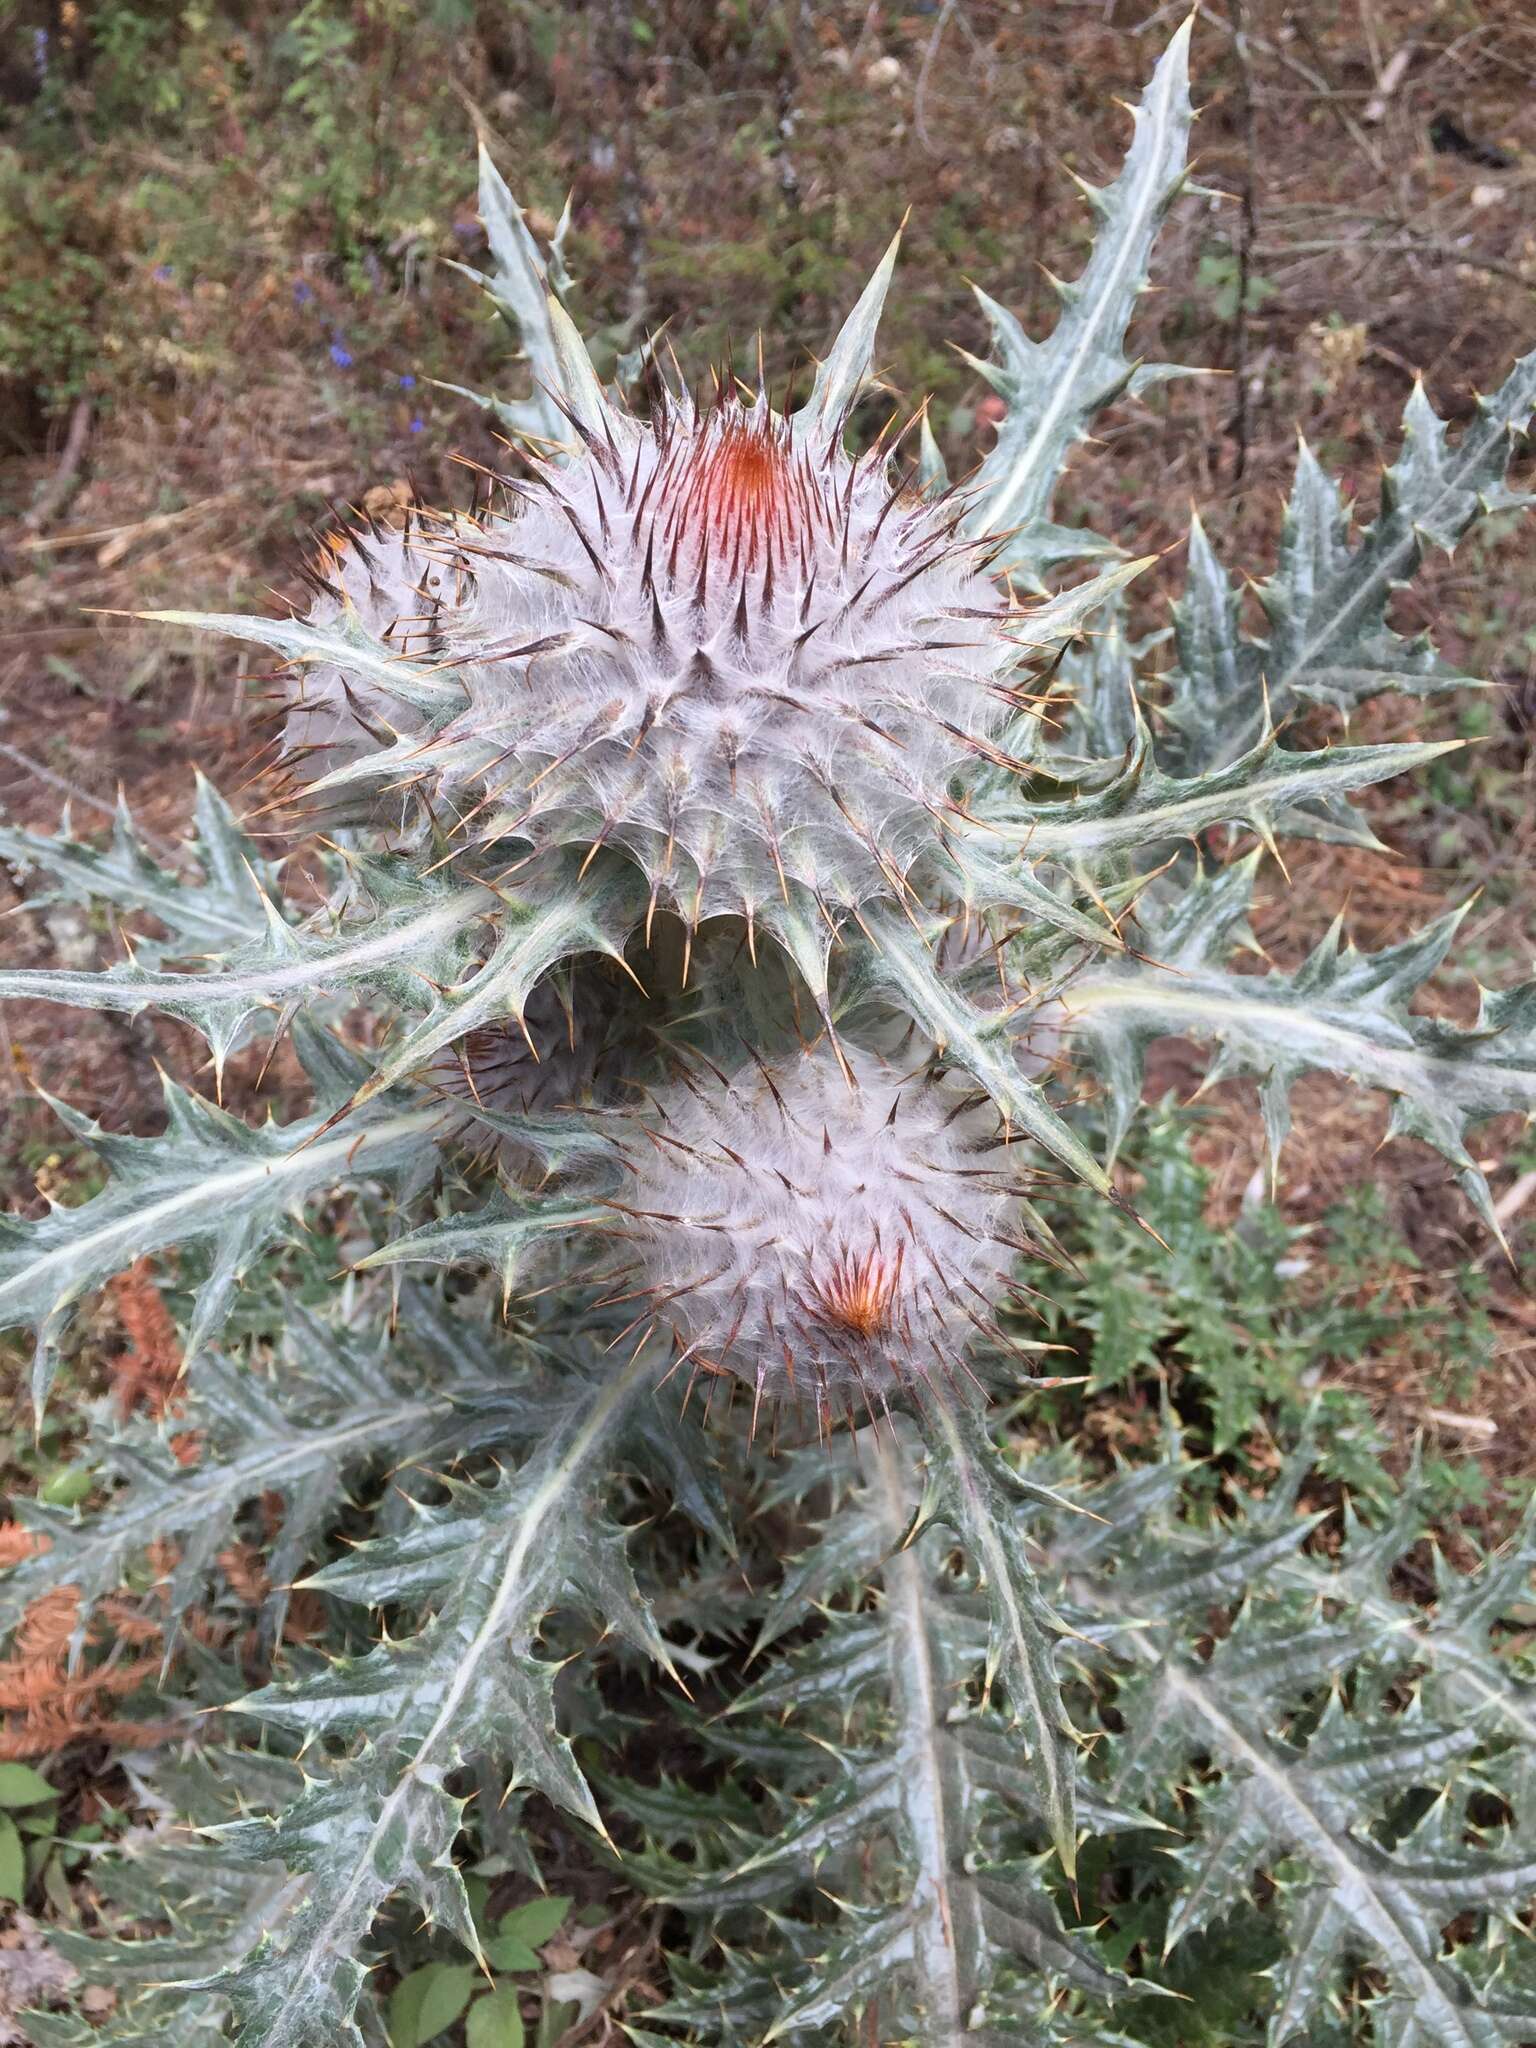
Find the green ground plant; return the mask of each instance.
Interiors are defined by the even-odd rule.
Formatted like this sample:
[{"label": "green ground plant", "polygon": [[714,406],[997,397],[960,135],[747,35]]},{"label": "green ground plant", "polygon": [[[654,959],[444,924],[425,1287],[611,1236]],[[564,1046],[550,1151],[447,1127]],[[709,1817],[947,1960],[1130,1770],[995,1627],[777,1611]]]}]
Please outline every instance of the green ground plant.
[{"label": "green ground plant", "polygon": [[[1332,929],[1291,973],[1257,959],[1246,923],[1259,872],[1287,836],[1373,844],[1353,793],[1442,758],[1457,742],[1305,745],[1295,719],[1464,683],[1391,609],[1422,557],[1519,502],[1505,475],[1536,402],[1536,355],[1520,361],[1453,441],[1419,389],[1367,526],[1303,445],[1259,639],[1197,522],[1166,686],[1147,688],[1121,593],[1149,565],[1052,516],[1061,469],[1102,409],[1178,373],[1125,352],[1158,225],[1186,180],[1188,28],[1157,64],[1115,182],[1086,194],[1098,236],[1045,339],[983,296],[1004,420],[980,469],[951,484],[921,414],[849,450],[897,260],[892,248],[796,403],[718,372],[703,396],[642,346],[601,383],[542,250],[487,155],[480,169],[491,295],[528,354],[527,388],[482,399],[528,454],[471,508],[352,531],[317,560],[305,616],[157,613],[276,653],[287,799],[307,821],[308,906],[206,783],[181,863],[153,858],[125,811],[105,845],[3,827],[0,850],[38,890],[114,906],[136,937],[118,967],[3,972],[0,994],[175,1018],[207,1041],[215,1077],[252,1036],[289,1033],[313,1091],[307,1114],[257,1127],[173,1079],[159,1137],[123,1137],[58,1104],[110,1177],[87,1202],[3,1225],[0,1313],[32,1331],[39,1412],[78,1304],[136,1258],[160,1258],[185,1343],[187,1407],[165,1425],[103,1421],[93,1441],[98,1506],[22,1505],[45,1545],[0,1583],[0,1620],[72,1585],[81,1620],[157,1554],[170,1641],[209,1596],[229,1537],[267,1519],[266,1683],[188,1638],[187,1741],[142,1775],[147,1807],[192,1823],[142,1828],[98,1861],[102,1932],[59,1937],[73,1961],[125,1993],[109,2028],[38,2014],[36,2039],[320,2048],[465,2025],[471,2048],[581,2027],[620,1992],[580,1964],[519,1989],[540,1835],[555,1813],[594,1871],[655,1902],[667,1955],[617,2018],[635,2043],[1360,2043],[1487,2048],[1531,2038],[1534,1694],[1505,1634],[1528,1592],[1533,1526],[1415,1601],[1400,1581],[1436,1510],[1423,1481],[1385,1482],[1357,1415],[1306,1393],[1317,1354],[1346,1344],[1338,1309],[1285,1309],[1272,1222],[1223,1240],[1166,1118],[1137,1140],[1146,1048],[1168,1035],[1211,1046],[1215,1073],[1253,1076],[1276,1153],[1297,1077],[1322,1070],[1390,1096],[1393,1130],[1436,1148],[1488,1229],[1499,1229],[1471,1130],[1536,1103],[1536,982],[1484,993],[1466,1025],[1412,1006],[1454,940],[1456,914],[1369,954]],[[1121,1460],[1087,1448],[1082,1402],[1143,1391],[1150,1426]],[[1288,1438],[1266,1470],[1238,1454],[1261,1423]],[[288,1641],[299,1591],[323,1620]]]}]

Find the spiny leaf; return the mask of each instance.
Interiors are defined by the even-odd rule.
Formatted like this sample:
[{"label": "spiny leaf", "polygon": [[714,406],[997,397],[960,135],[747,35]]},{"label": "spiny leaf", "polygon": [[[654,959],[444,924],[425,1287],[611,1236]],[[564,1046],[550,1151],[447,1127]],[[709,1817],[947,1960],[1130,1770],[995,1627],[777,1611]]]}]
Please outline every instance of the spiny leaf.
[{"label": "spiny leaf", "polygon": [[1008,1040],[1004,1016],[975,1011],[938,969],[926,944],[898,915],[884,910],[869,910],[861,919],[870,944],[857,963],[863,986],[890,996],[945,1054],[972,1073],[1013,1128],[1026,1132],[1096,1191],[1118,1202],[1112,1183],[1078,1137],[1018,1067]]},{"label": "spiny leaf", "polygon": [[1010,1709],[1026,1743],[1039,1804],[1065,1872],[1072,1877],[1076,1867],[1075,1779],[1076,1738],[1063,1706],[1056,1669],[1056,1645],[1068,1628],[1048,1606],[1026,1553],[1021,1511],[1029,1494],[997,1454],[980,1419],[972,1411],[933,1400],[923,1411],[930,1469],[922,1516],[943,1519],[969,1548],[982,1575],[990,1617],[988,1679],[1001,1678]]},{"label": "spiny leaf", "polygon": [[460,683],[400,654],[390,643],[372,636],[354,611],[346,611],[326,627],[296,619],[282,620],[258,614],[228,614],[166,610],[139,614],[145,620],[220,634],[268,648],[288,662],[303,667],[339,666],[343,671],[382,685],[386,693],[422,713],[442,713],[461,706],[464,694]]},{"label": "spiny leaf", "polygon": [[164,926],[168,937],[137,937],[133,949],[139,962],[152,967],[165,958],[218,953],[264,939],[273,907],[279,903],[276,872],[244,834],[224,798],[197,771],[192,833],[181,849],[187,865],[199,871],[195,877],[163,866],[151,853],[123,797],[119,796],[109,843],[100,848],[71,838],[67,815],[57,836],[0,824],[0,857],[26,874],[35,871],[49,877],[59,888],[34,901],[66,900],[109,903],[124,911],[150,914]]},{"label": "spiny leaf", "polygon": [[1057,286],[1064,310],[1049,340],[1032,342],[1013,315],[982,292],[976,293],[992,329],[998,362],[972,361],[1008,404],[996,441],[973,480],[970,523],[973,532],[1009,533],[1000,560],[1028,583],[1038,583],[1043,571],[1067,559],[1115,552],[1094,535],[1058,527],[1048,514],[1067,456],[1099,410],[1128,388],[1136,391],[1179,371],[1164,365],[1134,366],[1124,353],[1125,334],[1146,281],[1150,256],[1161,221],[1184,182],[1186,149],[1192,114],[1188,91],[1189,23],[1175,33],[1134,113],[1135,133],[1119,178],[1103,190],[1084,188],[1100,225],[1091,257],[1077,282]]},{"label": "spiny leaf", "polygon": [[[878,1567],[885,1593],[876,1614],[830,1612],[820,1640],[790,1654],[787,1682],[762,1681],[735,1702],[721,1739],[729,1745],[738,1720],[795,1710],[795,1725],[825,1732],[806,1757],[824,1759],[811,1785],[776,1800],[783,1823],[761,1843],[741,1842],[746,1816],[724,1827],[712,1802],[619,1798],[624,1811],[694,1850],[689,1862],[650,1852],[632,1866],[652,1893],[700,1914],[751,1906],[768,1911],[774,1938],[794,1953],[770,1946],[753,1977],[728,1957],[723,1975],[674,2002],[667,2015],[719,2026],[723,2039],[740,2040],[749,1995],[760,2014],[750,2038],[787,2039],[863,2011],[881,2034],[937,2048],[1007,2037],[1060,1986],[1102,2001],[1132,1987],[1098,1961],[1085,1939],[1065,1931],[1034,1862],[991,1858],[979,1847],[1006,1810],[1046,1818],[1025,1748],[1034,1727],[960,1709],[966,1678],[983,1654],[986,1636],[944,1564],[946,1544],[933,1534],[900,1540],[914,1525],[921,1485],[913,1431],[903,1423],[863,1434],[862,1474],[819,1533],[836,1546],[851,1511],[869,1539],[853,1551],[834,1549],[850,1592]],[[819,1892],[840,1902],[836,1926],[823,1931],[781,1911],[812,1872]],[[872,1845],[888,1837],[901,1873],[883,1900],[868,1898]],[[879,1744],[861,1749],[846,1729],[865,1701],[878,1708]],[[1112,1825],[1147,1825],[1097,1804],[1094,1812]],[[839,1569],[831,1560],[818,1585],[833,1590]],[[800,1571],[802,1613],[813,1575]],[[806,1483],[791,1473],[776,1494]]]},{"label": "spiny leaf", "polygon": [[476,402],[491,409],[513,433],[530,435],[557,447],[570,439],[570,427],[551,395],[563,390],[550,313],[551,284],[563,280],[563,264],[557,279],[526,225],[524,215],[492,159],[482,135],[479,145],[479,214],[486,231],[493,267],[488,277],[467,271],[483,287],[521,344],[534,378],[529,399],[476,398]]},{"label": "spiny leaf", "polygon": [[1475,1733],[1457,1730],[1429,1741],[1417,1728],[1378,1743],[1370,1753],[1351,1740],[1345,1717],[1335,1712],[1302,1751],[1252,1721],[1240,1694],[1222,1684],[1222,1659],[1210,1667],[1177,1658],[1162,1666],[1160,1685],[1141,1710],[1168,1715],[1183,1731],[1186,1744],[1214,1749],[1228,1774],[1218,1795],[1207,1802],[1196,1883],[1169,1929],[1169,1943],[1244,1897],[1253,1869],[1286,1850],[1309,1865],[1318,1893],[1305,1901],[1307,1936],[1280,1978],[1280,2020],[1270,2038],[1282,2041],[1314,2017],[1347,1950],[1380,1962],[1413,2009],[1425,2039],[1454,2048],[1492,2048],[1507,2036],[1478,2011],[1457,1975],[1440,1962],[1441,1926],[1448,1915],[1507,1899],[1523,1900],[1536,1882],[1536,1857],[1513,1865],[1484,1851],[1440,1850],[1425,1864],[1415,1859],[1411,1840],[1388,1853],[1358,1838],[1354,1830],[1363,1805],[1435,1780],[1443,1758],[1471,1748]]},{"label": "spiny leaf", "polygon": [[372,994],[403,1008],[420,1007],[425,990],[454,981],[468,966],[482,921],[499,909],[502,900],[478,883],[465,884],[445,875],[420,878],[402,861],[373,861],[360,865],[367,909],[353,901],[339,920],[330,911],[302,926],[289,925],[269,902],[257,937],[249,938],[208,971],[196,974],[160,972],[135,960],[102,973],[43,969],[0,972],[0,998],[38,999],[135,1014],[149,1006],[193,1024],[209,1044],[218,1071],[244,1036],[251,1017],[267,1010],[282,1016],[331,994],[353,1000]]},{"label": "spiny leaf", "polygon": [[[647,1397],[652,1367],[638,1358],[596,1383],[556,1386],[544,1441],[524,1465],[485,1490],[456,1489],[457,1514],[433,1524],[452,1541],[452,1575],[440,1607],[418,1634],[333,1665],[308,1681],[270,1687],[242,1702],[243,1711],[315,1743],[331,1733],[362,1748],[325,1768],[280,1817],[242,1822],[220,1835],[227,1854],[259,1863],[281,1862],[296,1878],[284,1922],[232,1968],[202,1982],[231,2000],[241,2048],[313,2048],[339,2037],[360,2039],[352,2016],[363,1980],[356,1958],[384,1901],[401,1890],[473,1953],[479,1951],[466,1894],[451,1855],[464,1804],[446,1789],[449,1773],[482,1753],[503,1758],[512,1784],[529,1784],[600,1829],[600,1820],[553,1713],[554,1666],[532,1655],[533,1637],[547,1608],[570,1589],[592,1583],[585,1554],[615,1432],[634,1399]],[[354,1589],[366,1600],[372,1589],[364,1553]],[[345,1590],[346,1566],[335,1566],[326,1581]]]},{"label": "spiny leaf", "polygon": [[574,856],[550,872],[537,892],[522,899],[502,898],[487,957],[463,982],[436,992],[426,1017],[404,1032],[354,1098],[359,1106],[426,1065],[438,1054],[479,1027],[521,1018],[528,998],[539,981],[560,962],[582,952],[601,952],[622,961],[622,944],[636,922],[645,897],[635,870],[621,860],[596,864],[584,876]]},{"label": "spiny leaf", "polygon": [[1191,768],[1219,766],[1252,745],[1267,714],[1283,718],[1298,700],[1330,704],[1345,715],[1385,689],[1421,695],[1467,681],[1440,661],[1426,636],[1404,637],[1387,624],[1391,594],[1415,574],[1430,546],[1449,551],[1486,514],[1531,503],[1503,482],[1517,441],[1536,408],[1535,351],[1517,362],[1496,394],[1477,400],[1477,415],[1454,446],[1417,382],[1405,409],[1402,454],[1383,477],[1379,515],[1352,544],[1348,507],[1307,446],[1301,447],[1275,575],[1259,591],[1272,630],[1267,641],[1249,641],[1239,631],[1237,600],[1197,520],[1190,530],[1188,587],[1177,612],[1179,658],[1168,712],[1184,765]]},{"label": "spiny leaf", "polygon": [[896,263],[902,234],[899,229],[825,358],[818,366],[813,385],[805,404],[792,415],[792,429],[799,438],[824,439],[844,421],[870,377],[877,329]]},{"label": "spiny leaf", "polygon": [[[120,1483],[103,1508],[84,1516],[19,1498],[15,1516],[48,1547],[12,1567],[0,1581],[0,1634],[15,1627],[31,1603],[64,1585],[79,1595],[77,1633],[82,1636],[95,1602],[121,1585],[131,1564],[154,1544],[176,1546],[168,1577],[168,1621],[174,1631],[199,1595],[241,1509],[258,1498],[282,1501],[282,1523],[266,1564],[274,1589],[266,1622],[270,1632],[279,1624],[288,1586],[358,1470],[409,1443],[423,1460],[468,1452],[489,1427],[503,1443],[516,1432],[518,1389],[507,1377],[517,1347],[504,1339],[495,1371],[461,1326],[454,1344],[425,1344],[434,1320],[428,1296],[407,1295],[405,1325],[393,1338],[326,1321],[290,1304],[280,1361],[269,1373],[204,1350],[190,1365],[185,1406],[159,1425],[131,1422],[96,1438],[104,1473]],[[196,1431],[200,1453],[190,1466],[176,1456],[176,1439]]]},{"label": "spiny leaf", "polygon": [[1491,1230],[1498,1231],[1487,1183],[1464,1141],[1470,1127],[1505,1111],[1536,1112],[1536,983],[1523,983],[1503,993],[1481,992],[1478,1021],[1467,1027],[1409,1012],[1409,999],[1439,965],[1464,912],[1454,912],[1394,946],[1366,955],[1344,942],[1337,923],[1295,974],[1236,975],[1219,964],[1246,915],[1257,856],[1193,881],[1179,904],[1148,916],[1146,945],[1157,964],[1127,956],[1097,964],[1072,981],[1066,1000],[1072,1040],[1096,1066],[1108,1089],[1112,1143],[1118,1145],[1140,1100],[1143,1051],[1157,1036],[1182,1035],[1218,1044],[1213,1078],[1246,1072],[1256,1076],[1273,1155],[1289,1130],[1289,1088],[1304,1071],[1327,1070],[1392,1095],[1392,1132],[1426,1140],[1452,1164],[1462,1187]]},{"label": "spiny leaf", "polygon": [[1536,1502],[1512,1538],[1469,1573],[1452,1571],[1436,1553],[1436,1606],[1428,1611],[1407,1601],[1394,1589],[1393,1568],[1413,1542],[1417,1524],[1411,1482],[1395,1519],[1384,1529],[1373,1529],[1346,1506],[1346,1539],[1338,1557],[1325,1572],[1311,1554],[1298,1554],[1282,1568],[1296,1583],[1316,1592],[1344,1590],[1356,1614],[1372,1631],[1375,1657],[1387,1668],[1418,1667],[1420,1692],[1428,1709],[1452,1725],[1467,1721],[1493,1739],[1509,1738],[1523,1766],[1536,1773],[1536,1684],[1521,1675],[1495,1632],[1526,1594],[1536,1562]]},{"label": "spiny leaf", "polygon": [[37,1222],[0,1217],[0,1327],[30,1326],[36,1334],[31,1393],[40,1414],[56,1366],[59,1343],[79,1300],[145,1254],[180,1244],[204,1245],[211,1256],[211,1272],[201,1288],[186,1345],[193,1356],[223,1325],[242,1274],[264,1247],[282,1235],[309,1197],[344,1183],[397,1176],[429,1155],[441,1111],[435,1104],[384,1103],[344,1131],[325,1135],[321,1118],[254,1128],[164,1078],[168,1127],[155,1139],[108,1133],[91,1119],[59,1102],[51,1104],[74,1136],[93,1148],[112,1175],[104,1191],[71,1210],[56,1205]]},{"label": "spiny leaf", "polygon": [[[452,1215],[390,1240],[360,1261],[363,1269],[415,1260],[445,1265],[468,1262],[488,1264],[497,1276],[503,1301],[507,1299],[529,1253],[551,1237],[564,1238],[586,1226],[606,1224],[609,1212],[583,1201],[539,1200],[505,1188],[499,1189],[487,1206],[473,1212]],[[574,1137],[593,1145],[591,1132],[577,1128]]]},{"label": "spiny leaf", "polygon": [[1124,757],[1136,741],[1139,719],[1137,692],[1141,661],[1170,637],[1171,629],[1158,630],[1136,641],[1129,637],[1123,599],[1112,597],[1092,633],[1062,655],[1059,673],[1072,692],[1070,717],[1061,744],[1067,752],[1099,763]]},{"label": "spiny leaf", "polygon": [[1367,787],[1422,766],[1461,745],[1458,741],[1355,747],[1341,746],[1304,752],[1282,750],[1277,734],[1268,733],[1230,766],[1185,779],[1166,774],[1155,762],[1150,733],[1137,711],[1133,740],[1121,771],[1103,787],[1062,802],[1032,803],[1015,799],[1007,812],[982,811],[988,829],[1017,838],[1031,860],[1059,860],[1074,870],[1092,871],[1096,864],[1132,854],[1150,854],[1161,840],[1196,837],[1220,822],[1246,826],[1270,844],[1294,806],[1304,801],[1333,825],[1335,838],[1376,845],[1368,828],[1337,802],[1342,792]]},{"label": "spiny leaf", "polygon": [[[1276,1971],[1268,2039],[1280,2048],[1317,2019],[1351,1958],[1370,1961],[1387,1974],[1390,1999],[1418,2017],[1408,2040],[1484,2048],[1512,2038],[1504,2019],[1518,2009],[1529,2028],[1536,2000],[1483,2002],[1445,1952],[1446,1919],[1464,1911],[1517,1914],[1536,1873],[1536,1844],[1522,1825],[1496,1848],[1468,1844],[1467,1794],[1475,1780],[1456,1776],[1481,1739],[1475,1726],[1434,1722],[1419,1704],[1389,1705],[1367,1678],[1379,1646],[1392,1655],[1390,1630],[1352,1607],[1320,1553],[1303,1559],[1299,1548],[1311,1521],[1295,1512],[1295,1495],[1310,1464],[1305,1449],[1289,1459],[1272,1494],[1221,1529],[1199,1528],[1180,1515],[1177,1494],[1151,1493],[1104,1547],[1115,1569],[1073,1567],[1099,1547],[1096,1531],[1059,1523],[1047,1545],[1073,1615],[1115,1617],[1123,1625],[1103,1639],[1120,1671],[1106,1793],[1132,1801],[1183,1782],[1189,1760],[1198,1760],[1179,1815],[1193,1837],[1176,1855],[1188,1874],[1170,1899],[1169,1949],[1217,1919],[1247,1910],[1255,1871],[1269,1872],[1293,1939]],[[1398,1555],[1420,1526],[1411,1510],[1382,1534],[1383,1554]],[[1228,1616],[1214,1647],[1208,1637],[1213,1605]],[[1420,1789],[1436,1795],[1427,1808],[1409,1797]],[[1357,1674],[1348,1695],[1336,1683],[1347,1671]]]},{"label": "spiny leaf", "polygon": [[1012,633],[1037,659],[1079,638],[1101,609],[1118,602],[1121,591],[1155,564],[1156,556],[1147,556],[1117,564],[1048,597],[1020,614]]}]

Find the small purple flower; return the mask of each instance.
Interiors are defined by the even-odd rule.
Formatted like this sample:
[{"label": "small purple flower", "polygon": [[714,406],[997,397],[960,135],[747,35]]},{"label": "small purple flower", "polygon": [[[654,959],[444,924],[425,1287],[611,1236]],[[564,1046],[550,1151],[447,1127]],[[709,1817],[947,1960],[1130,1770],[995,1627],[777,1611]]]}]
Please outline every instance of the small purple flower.
[{"label": "small purple flower", "polygon": [[409,423],[409,431],[414,435],[424,431],[424,420],[419,416],[414,416]]},{"label": "small purple flower", "polygon": [[37,27],[33,33],[33,58],[35,74],[40,83],[46,81],[49,69],[49,31],[43,27]]},{"label": "small purple flower", "polygon": [[168,283],[172,281],[174,274],[173,265],[162,263],[154,267],[152,275],[157,282]]},{"label": "small purple flower", "polygon": [[410,390],[415,388],[417,380],[413,373],[404,373],[399,376],[398,383],[403,390]]},{"label": "small purple flower", "polygon": [[353,357],[340,338],[338,337],[332,341],[329,350],[330,359],[337,368],[343,370],[349,369],[353,364]]},{"label": "small purple flower", "polygon": [[307,305],[313,301],[315,295],[311,287],[304,280],[297,280],[293,286],[293,295],[294,303],[299,306]]}]

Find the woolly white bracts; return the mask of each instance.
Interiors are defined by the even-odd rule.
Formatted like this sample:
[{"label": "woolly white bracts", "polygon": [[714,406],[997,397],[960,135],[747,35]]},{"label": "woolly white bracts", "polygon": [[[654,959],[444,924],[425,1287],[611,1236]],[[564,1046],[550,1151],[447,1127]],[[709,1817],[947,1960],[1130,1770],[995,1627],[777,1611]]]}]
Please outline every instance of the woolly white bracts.
[{"label": "woolly white bracts", "polygon": [[656,1318],[675,1335],[679,1366],[734,1375],[753,1387],[756,1400],[810,1397],[823,1427],[836,1414],[937,1382],[951,1388],[977,1333],[1008,1343],[991,1318],[1014,1286],[1010,1272],[1018,1253],[1033,1249],[1020,1234],[1022,1188],[1000,1142],[997,1115],[983,1100],[846,1048],[847,1075],[826,1041],[788,1060],[746,1068],[729,1081],[701,1072],[660,1092],[639,1136],[627,1144],[633,1178],[615,1213],[634,1254],[631,1293],[649,1294]]},{"label": "woolly white bracts", "polygon": [[[305,781],[417,790],[458,846],[517,838],[534,846],[622,847],[646,872],[652,895],[694,926],[712,914],[769,915],[799,890],[832,907],[891,897],[945,822],[957,773],[995,748],[1017,697],[1009,681],[1021,655],[1007,628],[1017,620],[979,562],[988,544],[957,539],[960,507],[894,485],[885,451],[850,459],[838,428],[801,436],[766,404],[726,400],[702,412],[674,394],[645,422],[609,407],[568,468],[542,467],[536,484],[506,484],[507,511],[412,523],[405,532],[351,538],[333,564],[322,564],[313,625],[368,635],[374,662],[309,668],[290,683],[286,753]],[[391,695],[377,652],[460,692],[435,714]]]},{"label": "woolly white bracts", "polygon": [[[347,624],[387,654],[432,660],[435,641],[431,623],[440,607],[444,568],[426,553],[425,527],[412,511],[404,531],[379,526],[368,533],[334,531],[304,576],[317,595],[308,622],[324,630]],[[324,665],[293,671],[285,680],[280,770],[286,766],[301,784],[313,784],[335,771],[347,774],[422,727],[422,717],[373,674],[357,668]]]},{"label": "woolly white bracts", "polygon": [[509,1179],[542,1180],[543,1160],[538,1148],[500,1120],[546,1119],[612,1094],[601,1085],[603,1034],[588,1023],[578,1031],[564,991],[550,980],[533,991],[520,1024],[512,1019],[472,1031],[437,1057],[425,1077],[453,1106],[450,1130],[487,1158],[494,1158]]}]

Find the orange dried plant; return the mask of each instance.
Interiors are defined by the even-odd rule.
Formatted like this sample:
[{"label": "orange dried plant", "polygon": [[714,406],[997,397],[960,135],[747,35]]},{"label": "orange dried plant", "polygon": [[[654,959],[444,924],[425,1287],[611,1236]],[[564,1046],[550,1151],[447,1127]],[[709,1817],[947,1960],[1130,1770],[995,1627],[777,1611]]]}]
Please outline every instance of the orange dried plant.
[{"label": "orange dried plant", "polygon": [[110,1290],[128,1348],[111,1361],[111,1373],[120,1411],[125,1417],[138,1410],[158,1418],[178,1405],[177,1396],[184,1358],[175,1325],[153,1278],[151,1261],[143,1257],[110,1282]]}]

